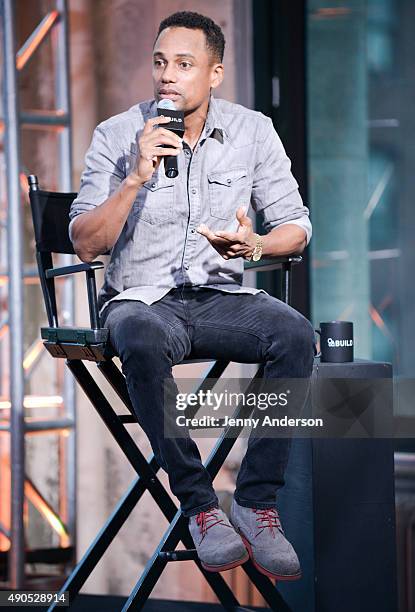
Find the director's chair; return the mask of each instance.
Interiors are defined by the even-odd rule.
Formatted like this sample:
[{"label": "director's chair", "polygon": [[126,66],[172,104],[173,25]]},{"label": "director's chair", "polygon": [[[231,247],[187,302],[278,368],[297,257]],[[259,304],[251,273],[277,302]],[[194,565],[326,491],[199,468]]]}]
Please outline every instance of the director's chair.
[{"label": "director's chair", "polygon": [[[113,360],[114,355],[108,340],[109,329],[101,328],[97,302],[95,271],[104,267],[103,262],[83,263],[62,267],[53,267],[53,254],[75,254],[68,232],[70,206],[77,194],[44,191],[39,189],[37,176],[28,176],[30,201],[35,233],[36,257],[49,326],[40,330],[45,347],[53,357],[66,359],[66,364],[100,416],[137,474],[134,480],[82,558],[68,577],[60,592],[68,591],[71,604],[110,544],[147,489],[170,524],[122,610],[141,610],[168,562],[191,560],[197,565],[225,610],[232,612],[244,610],[220,573],[212,573],[204,570],[199,561],[184,517],[157,476],[159,466],[153,454],[146,459],[128,432],[126,425],[137,421],[128,393],[125,378]],[[59,326],[55,286],[56,277],[85,272],[91,326],[87,328]],[[240,425],[225,428],[207,459],[206,466],[213,480],[227,457],[242,429]],[[263,271],[281,268],[282,299],[289,304],[291,284],[291,267],[303,259],[299,256],[288,256],[256,263],[246,262],[245,269]],[[272,610],[281,611],[286,609],[286,605],[271,580],[257,571],[249,560],[242,567]],[[98,368],[131,414],[117,414],[84,364],[84,360],[96,362]],[[212,361],[196,392],[213,388],[212,380],[219,379],[229,364],[227,360]],[[246,392],[251,392],[263,376],[263,366],[260,366]],[[253,407],[238,405],[234,417],[248,417]],[[197,413],[199,406],[187,406],[185,416],[191,418]],[[187,359],[183,364],[208,361]],[[186,550],[175,550],[180,541]],[[48,609],[54,611],[55,604]]]}]

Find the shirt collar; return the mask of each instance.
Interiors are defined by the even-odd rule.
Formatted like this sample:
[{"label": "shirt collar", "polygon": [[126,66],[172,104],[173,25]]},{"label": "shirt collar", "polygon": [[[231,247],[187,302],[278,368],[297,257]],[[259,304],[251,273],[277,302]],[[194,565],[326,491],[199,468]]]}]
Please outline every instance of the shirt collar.
[{"label": "shirt collar", "polygon": [[213,137],[223,143],[224,136],[229,137],[223,125],[222,116],[216,100],[211,94],[210,98],[207,116],[202,137],[203,138]]}]

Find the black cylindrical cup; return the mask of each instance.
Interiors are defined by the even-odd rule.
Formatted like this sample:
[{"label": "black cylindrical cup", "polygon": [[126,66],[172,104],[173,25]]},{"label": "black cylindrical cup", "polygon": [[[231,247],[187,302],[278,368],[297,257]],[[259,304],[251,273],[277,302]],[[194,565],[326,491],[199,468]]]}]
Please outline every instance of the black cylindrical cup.
[{"label": "black cylindrical cup", "polygon": [[354,343],[353,338],[353,323],[346,321],[332,321],[330,322],[320,322],[320,330],[316,330],[320,335],[320,358],[321,362],[330,362],[335,363],[352,362],[354,358],[354,354],[353,347]]}]

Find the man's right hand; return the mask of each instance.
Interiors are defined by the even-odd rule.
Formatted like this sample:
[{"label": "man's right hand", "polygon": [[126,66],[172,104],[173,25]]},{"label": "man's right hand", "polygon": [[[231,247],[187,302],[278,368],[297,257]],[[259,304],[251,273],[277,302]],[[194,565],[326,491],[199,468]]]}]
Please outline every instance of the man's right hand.
[{"label": "man's right hand", "polygon": [[[182,140],[175,133],[164,128],[156,126],[170,123],[170,117],[158,116],[147,121],[138,141],[138,154],[135,170],[131,173],[140,184],[143,184],[151,178],[154,172],[158,167],[161,161],[162,156],[169,156],[178,155],[182,150]],[[168,147],[159,145],[171,145],[173,148]]]}]

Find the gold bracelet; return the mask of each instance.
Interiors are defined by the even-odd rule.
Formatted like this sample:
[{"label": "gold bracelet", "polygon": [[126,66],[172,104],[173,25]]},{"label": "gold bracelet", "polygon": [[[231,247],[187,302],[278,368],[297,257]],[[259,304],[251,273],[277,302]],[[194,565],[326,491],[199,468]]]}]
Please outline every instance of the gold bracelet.
[{"label": "gold bracelet", "polygon": [[254,261],[255,262],[260,260],[262,256],[263,246],[262,238],[259,234],[255,234],[256,242],[256,244],[251,255],[248,260],[250,261]]}]

